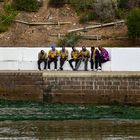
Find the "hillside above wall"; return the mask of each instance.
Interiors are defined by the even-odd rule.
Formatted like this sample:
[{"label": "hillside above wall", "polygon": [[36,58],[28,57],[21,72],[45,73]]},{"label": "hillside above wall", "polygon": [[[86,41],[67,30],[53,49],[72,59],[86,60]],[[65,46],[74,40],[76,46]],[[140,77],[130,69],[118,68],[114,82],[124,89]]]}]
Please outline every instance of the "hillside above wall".
[{"label": "hillside above wall", "polygon": [[[46,47],[57,43],[60,34],[66,34],[69,30],[74,29],[96,25],[100,24],[99,20],[94,20],[85,24],[79,24],[79,17],[77,14],[70,5],[66,4],[65,3],[64,7],[58,8],[53,8],[48,6],[48,0],[44,0],[43,2],[43,6],[40,8],[38,12],[19,12],[17,16],[16,15],[16,20],[19,20],[24,22],[33,23],[31,22],[38,23],[36,22],[42,23],[51,22],[59,24],[57,25],[42,25],[32,26],[25,24],[24,24],[17,22],[13,22],[12,26],[9,29],[9,30],[3,33],[0,33],[0,46],[25,47],[23,46],[32,47]],[[99,45],[106,46],[125,46],[131,46],[140,46],[140,42],[133,42],[127,38],[127,26],[124,24],[115,24],[114,26],[98,28],[96,29],[90,29],[85,32],[81,31],[79,32],[83,35],[97,35],[105,37],[100,40],[80,40],[80,42],[76,45],[80,47],[83,45],[90,46],[96,45],[95,46]],[[59,22],[69,22],[69,24],[64,25],[60,25]],[[1,9],[3,4],[1,1],[0,4]],[[57,36],[52,36],[50,35],[54,34]],[[116,19],[113,20],[116,21]],[[110,12],[109,10],[108,13]]]}]

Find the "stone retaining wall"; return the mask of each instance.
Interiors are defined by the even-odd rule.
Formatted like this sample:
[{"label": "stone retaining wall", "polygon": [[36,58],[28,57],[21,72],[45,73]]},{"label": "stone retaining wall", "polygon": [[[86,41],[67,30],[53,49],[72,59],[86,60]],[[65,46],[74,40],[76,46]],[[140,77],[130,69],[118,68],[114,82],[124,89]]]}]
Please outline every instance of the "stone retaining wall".
[{"label": "stone retaining wall", "polygon": [[27,100],[42,101],[43,99],[42,81],[42,73],[24,72],[0,72],[0,99],[17,100]]},{"label": "stone retaining wall", "polygon": [[21,100],[27,100],[42,101],[54,103],[71,103],[104,104],[117,104],[115,103],[124,104],[134,104],[132,105],[140,104],[140,72],[93,72],[75,71],[77,72],[70,71],[56,72],[52,71],[48,72],[34,72],[0,72],[0,99]]},{"label": "stone retaining wall", "polygon": [[75,72],[75,73],[67,75],[66,73],[57,74],[57,73],[53,75],[54,74],[48,75],[50,74],[44,74],[44,89],[45,87],[44,93],[48,96],[46,96],[48,101],[52,102],[69,103],[84,103],[105,104],[114,104],[118,103],[127,104],[140,104],[140,75],[133,73],[111,73],[113,72],[107,73],[103,73],[87,72],[89,73],[84,72],[80,73],[81,72]]}]

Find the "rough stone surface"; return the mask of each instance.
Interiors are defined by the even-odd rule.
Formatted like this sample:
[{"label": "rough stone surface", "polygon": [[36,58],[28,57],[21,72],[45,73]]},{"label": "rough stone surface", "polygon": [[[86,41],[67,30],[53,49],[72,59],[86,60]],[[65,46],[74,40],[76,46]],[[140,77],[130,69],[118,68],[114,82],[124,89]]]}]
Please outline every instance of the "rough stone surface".
[{"label": "rough stone surface", "polygon": [[42,81],[42,74],[38,73],[27,72],[0,72],[0,99],[17,100],[27,100],[42,101],[43,99]]},{"label": "rough stone surface", "polygon": [[104,104],[113,104],[117,103],[124,104],[139,104],[140,102],[140,73],[138,72],[103,72],[99,73],[95,72],[84,72],[80,71],[78,72],[55,72],[43,73],[44,89],[44,94],[46,98],[49,102],[72,103],[83,103]]},{"label": "rough stone surface", "polygon": [[75,72],[71,71],[51,71],[47,72],[23,71],[24,72],[18,71],[1,72],[0,73],[0,99],[24,100],[46,101],[54,103],[58,102],[59,103],[84,103],[91,104],[89,103],[96,104],[134,104],[132,105],[140,104],[140,72],[90,72],[78,71]]}]

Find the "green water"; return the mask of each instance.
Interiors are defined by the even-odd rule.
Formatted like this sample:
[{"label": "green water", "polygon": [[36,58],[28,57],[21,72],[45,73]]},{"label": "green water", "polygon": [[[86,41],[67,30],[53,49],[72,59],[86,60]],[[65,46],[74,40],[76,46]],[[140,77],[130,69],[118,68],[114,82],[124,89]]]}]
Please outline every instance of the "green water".
[{"label": "green water", "polygon": [[14,101],[0,100],[0,140],[59,140],[140,140],[140,106],[119,106],[115,105],[109,106],[81,105],[67,104],[52,104],[36,102],[24,101]]},{"label": "green water", "polygon": [[23,101],[10,101],[0,100],[0,121],[7,120],[12,120],[16,121],[25,120],[77,120],[98,119],[105,119],[103,118],[112,119],[140,119],[140,107],[138,106],[102,106],[86,105],[82,105],[62,104],[52,104],[35,102]]}]

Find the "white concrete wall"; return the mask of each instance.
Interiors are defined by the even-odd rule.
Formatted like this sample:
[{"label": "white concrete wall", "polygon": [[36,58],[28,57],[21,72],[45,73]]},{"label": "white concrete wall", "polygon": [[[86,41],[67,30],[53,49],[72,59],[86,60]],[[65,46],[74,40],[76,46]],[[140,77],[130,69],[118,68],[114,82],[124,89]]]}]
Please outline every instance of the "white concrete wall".
[{"label": "white concrete wall", "polygon": [[[52,48],[0,48],[0,70],[37,70],[37,66],[38,52],[42,49],[47,52]],[[109,52],[111,60],[112,61],[107,62],[104,64],[102,66],[103,71],[140,71],[140,48],[106,48]],[[64,66],[64,70],[69,70],[71,69],[68,62],[66,62]],[[71,48],[67,48],[69,51],[69,58],[70,60],[70,56]],[[82,65],[81,63],[80,70],[84,69],[83,64]],[[51,69],[53,69],[53,62],[51,65]],[[89,62],[88,68],[90,69],[90,64]],[[60,50],[60,48],[58,48],[56,49]],[[58,63],[58,68],[59,66],[59,61]],[[89,49],[90,51],[90,48],[86,48]],[[80,48],[79,49],[80,51]]]}]

